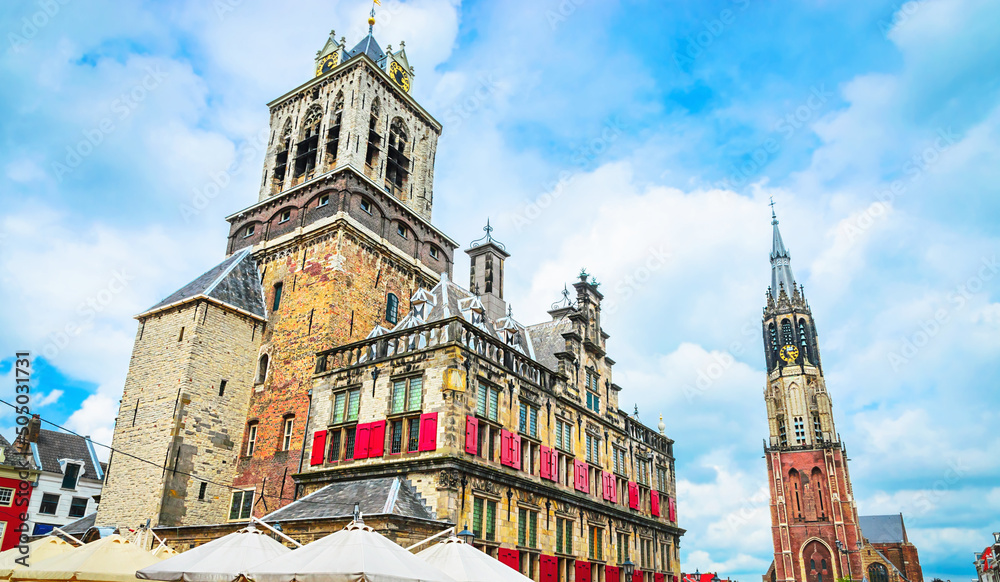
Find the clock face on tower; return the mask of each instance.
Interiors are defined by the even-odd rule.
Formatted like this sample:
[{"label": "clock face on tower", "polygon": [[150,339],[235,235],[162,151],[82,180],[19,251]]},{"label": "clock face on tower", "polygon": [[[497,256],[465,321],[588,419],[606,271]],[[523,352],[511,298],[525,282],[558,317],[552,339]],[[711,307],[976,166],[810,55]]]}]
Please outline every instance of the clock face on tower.
[{"label": "clock face on tower", "polygon": [[324,57],[317,63],[316,76],[319,76],[330,71],[331,70],[336,67],[339,61],[339,54],[335,52]]},{"label": "clock face on tower", "polygon": [[405,91],[408,92],[410,87],[410,78],[408,73],[396,61],[392,61],[389,67],[389,74],[395,83]]},{"label": "clock face on tower", "polygon": [[794,362],[798,359],[799,355],[799,349],[794,345],[789,344],[782,347],[779,352],[779,355],[781,359],[790,364]]}]

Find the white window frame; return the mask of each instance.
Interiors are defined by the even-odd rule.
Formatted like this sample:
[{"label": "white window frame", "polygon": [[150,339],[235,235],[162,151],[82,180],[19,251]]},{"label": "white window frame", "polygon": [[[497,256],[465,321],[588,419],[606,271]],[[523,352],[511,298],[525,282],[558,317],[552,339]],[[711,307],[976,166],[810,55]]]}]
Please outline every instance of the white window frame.
[{"label": "white window frame", "polygon": [[258,422],[254,422],[249,425],[247,429],[248,431],[248,435],[246,447],[246,457],[252,457],[255,450],[258,426]]},{"label": "white window frame", "polygon": [[294,427],[294,416],[290,417],[286,417],[284,421],[282,443],[282,450],[287,452],[290,448],[292,435]]},{"label": "white window frame", "polygon": [[[12,488],[2,487],[0,490],[0,507],[8,507],[12,506],[15,490]],[[3,499],[6,492],[10,492],[6,494],[6,503]],[[2,535],[0,535],[0,540],[2,540]]]}]

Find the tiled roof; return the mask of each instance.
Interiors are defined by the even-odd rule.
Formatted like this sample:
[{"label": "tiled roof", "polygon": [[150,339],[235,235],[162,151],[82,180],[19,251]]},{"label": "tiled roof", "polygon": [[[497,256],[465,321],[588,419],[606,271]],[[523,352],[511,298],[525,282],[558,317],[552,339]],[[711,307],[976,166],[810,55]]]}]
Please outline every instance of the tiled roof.
[{"label": "tiled roof", "polygon": [[859,524],[861,527],[863,536],[871,543],[905,543],[905,536],[902,515],[895,515],[863,516],[859,516]]},{"label": "tiled roof", "polygon": [[425,505],[413,485],[407,480],[396,477],[385,477],[332,483],[315,492],[271,513],[263,518],[267,522],[307,519],[340,518],[352,516],[354,504],[359,503],[362,515],[394,515],[429,520],[437,519]]},{"label": "tiled roof", "polygon": [[251,253],[252,248],[248,247],[237,252],[146,311],[144,315],[199,296],[209,297],[240,310],[264,318],[266,317],[263,294],[257,267]]},{"label": "tiled roof", "polygon": [[60,458],[84,462],[84,468],[80,478],[99,479],[101,474],[97,470],[88,444],[85,438],[69,434],[44,429],[40,429],[36,446],[41,470],[45,472],[62,474],[62,469],[59,463]]}]

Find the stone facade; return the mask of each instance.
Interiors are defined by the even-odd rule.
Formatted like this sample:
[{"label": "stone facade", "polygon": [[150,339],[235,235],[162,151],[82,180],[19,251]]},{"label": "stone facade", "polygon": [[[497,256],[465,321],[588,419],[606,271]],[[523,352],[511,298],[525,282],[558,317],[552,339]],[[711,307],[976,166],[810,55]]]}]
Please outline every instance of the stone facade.
[{"label": "stone facade", "polygon": [[[96,524],[135,527],[149,519],[155,524],[221,522],[229,504],[228,486],[245,424],[245,412],[252,387],[252,372],[261,338],[262,321],[206,299],[188,302],[165,310],[141,316],[112,443],[120,452],[111,457]],[[169,471],[129,456],[162,461]]]},{"label": "stone facade", "polygon": [[[477,532],[476,545],[538,580],[547,567],[561,580],[577,580],[577,565],[586,565],[594,581],[613,580],[626,557],[638,564],[639,578],[651,582],[679,575],[678,546],[683,530],[677,526],[673,441],[648,429],[616,407],[619,388],[610,382],[612,362],[604,353],[607,336],[599,327],[600,293],[585,277],[576,285],[576,303],[550,312],[563,331],[554,347],[562,364],[550,369],[515,347],[520,341],[506,343],[463,310],[442,319],[427,318],[427,313],[439,313],[443,302],[454,301],[486,316],[483,305],[448,280],[412,298],[412,313],[392,331],[319,353],[314,381],[305,467],[295,478],[305,494],[334,483],[396,475],[411,482],[437,517]],[[534,536],[523,531],[525,521],[534,521]],[[531,341],[531,326],[519,332],[524,341]],[[492,524],[483,512],[492,503]],[[593,549],[590,543],[591,528],[597,530]],[[353,393],[358,399],[355,410],[349,407]],[[510,330],[514,321],[495,322]],[[587,392],[597,393],[601,399],[588,400]],[[532,343],[536,356],[544,346]]]}]

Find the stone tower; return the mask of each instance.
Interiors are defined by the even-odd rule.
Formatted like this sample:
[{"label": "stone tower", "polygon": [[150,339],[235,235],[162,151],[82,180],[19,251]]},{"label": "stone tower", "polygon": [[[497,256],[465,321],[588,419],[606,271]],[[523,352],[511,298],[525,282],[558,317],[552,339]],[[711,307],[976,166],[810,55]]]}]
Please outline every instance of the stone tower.
[{"label": "stone tower", "polygon": [[249,507],[258,516],[291,502],[297,496],[292,476],[302,470],[306,420],[313,404],[310,393],[316,351],[361,340],[375,326],[393,327],[409,310],[409,299],[417,289],[434,287],[443,272],[450,275],[456,243],[430,224],[434,157],[441,126],[409,93],[414,72],[407,62],[402,42],[398,51],[382,50],[369,27],[369,34],[349,51],[344,39],[336,40],[333,33],[317,54],[315,77],[269,103],[271,137],[258,202],[230,217],[228,252],[250,245],[259,268],[267,315],[246,420],[245,437],[233,459],[236,468],[230,519],[245,519]]},{"label": "stone tower", "polygon": [[265,320],[265,311],[258,281],[258,272],[249,248],[240,251],[137,317],[139,324],[114,434],[112,453],[97,518],[97,525],[136,527],[150,520],[152,525],[179,525],[189,523],[217,523],[224,520],[229,502],[233,462],[243,436],[246,409],[252,388],[252,372]]},{"label": "stone tower", "polygon": [[801,286],[797,285],[790,266],[790,256],[781,238],[777,219],[773,216],[773,248],[770,256],[772,279],[763,316],[764,349],[768,375],[764,395],[767,408],[770,437],[765,446],[770,489],[774,563],[765,581],[832,582],[838,579],[862,575],[861,535],[848,469],[846,451],[835,429],[830,398],[825,385],[815,325]]}]

